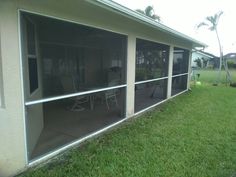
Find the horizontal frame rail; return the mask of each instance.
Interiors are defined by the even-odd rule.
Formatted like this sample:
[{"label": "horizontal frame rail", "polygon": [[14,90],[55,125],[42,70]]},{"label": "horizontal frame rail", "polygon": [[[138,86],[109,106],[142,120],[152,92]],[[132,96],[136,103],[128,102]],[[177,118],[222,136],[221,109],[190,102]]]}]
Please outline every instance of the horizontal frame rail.
[{"label": "horizontal frame rail", "polygon": [[190,73],[184,73],[182,74],[174,75],[171,77],[175,77],[187,75]]},{"label": "horizontal frame rail", "polygon": [[122,85],[116,86],[104,88],[92,90],[81,92],[74,93],[65,95],[59,96],[48,98],[41,99],[33,101],[29,101],[24,104],[27,106],[34,105],[36,104],[48,102],[64,99],[68,98],[72,98],[73,97],[85,95],[99,92],[106,91],[114,89],[123,88],[127,86],[128,85],[124,84]]},{"label": "horizontal frame rail", "polygon": [[135,82],[135,85],[140,84],[151,82],[157,81],[165,79],[168,79],[168,75],[167,77],[165,77],[153,79],[142,81]]}]

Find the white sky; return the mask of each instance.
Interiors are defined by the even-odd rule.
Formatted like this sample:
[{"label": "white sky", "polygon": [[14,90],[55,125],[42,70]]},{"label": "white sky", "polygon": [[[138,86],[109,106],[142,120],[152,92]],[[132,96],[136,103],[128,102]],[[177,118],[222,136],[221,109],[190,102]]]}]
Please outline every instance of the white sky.
[{"label": "white sky", "polygon": [[207,44],[209,47],[204,50],[206,51],[219,56],[219,49],[215,33],[210,31],[205,27],[203,27],[197,30],[196,25],[205,20],[205,17],[212,16],[216,13],[222,10],[224,12],[220,19],[218,26],[218,29],[223,48],[224,54],[231,52],[236,52],[236,17],[235,0],[177,0],[179,1],[171,0],[112,0],[127,7],[133,10],[137,9],[141,9],[143,10],[149,5],[153,6],[156,14],[158,14],[161,18],[162,23],[176,30]]}]

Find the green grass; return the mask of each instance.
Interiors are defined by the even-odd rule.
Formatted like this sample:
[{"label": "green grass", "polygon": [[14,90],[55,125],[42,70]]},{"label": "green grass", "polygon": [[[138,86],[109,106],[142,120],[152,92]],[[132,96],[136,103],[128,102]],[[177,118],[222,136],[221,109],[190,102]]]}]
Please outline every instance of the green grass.
[{"label": "green grass", "polygon": [[[218,70],[198,70],[200,71],[196,71],[196,73],[200,73],[200,81],[208,83],[215,83],[216,80],[218,75]],[[221,73],[220,81],[224,84],[225,82],[226,84],[226,72],[223,70]],[[233,82],[236,82],[236,70],[230,70],[230,72],[232,79]]]},{"label": "green grass", "polygon": [[[204,83],[200,86],[195,86],[192,91],[182,95],[160,106],[156,109],[136,119],[132,119],[117,128],[70,151],[51,163],[38,168],[30,170],[20,177],[84,177],[88,176],[101,177],[125,177],[145,177],[149,176],[162,177],[230,177],[236,173],[236,89],[224,85],[216,87]],[[208,76],[203,74],[202,79]]]}]

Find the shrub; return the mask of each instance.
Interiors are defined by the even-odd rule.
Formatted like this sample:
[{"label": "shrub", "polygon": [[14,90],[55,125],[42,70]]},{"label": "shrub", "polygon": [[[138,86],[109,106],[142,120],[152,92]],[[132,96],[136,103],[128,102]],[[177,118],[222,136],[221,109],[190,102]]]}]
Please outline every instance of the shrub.
[{"label": "shrub", "polygon": [[229,68],[235,68],[236,64],[235,65],[234,61],[227,61],[228,67]]}]

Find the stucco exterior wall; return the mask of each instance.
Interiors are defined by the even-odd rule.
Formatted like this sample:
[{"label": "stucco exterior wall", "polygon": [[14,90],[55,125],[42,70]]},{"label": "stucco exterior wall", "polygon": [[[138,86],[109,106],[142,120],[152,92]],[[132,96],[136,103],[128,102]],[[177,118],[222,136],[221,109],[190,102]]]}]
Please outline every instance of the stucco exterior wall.
[{"label": "stucco exterior wall", "polygon": [[25,146],[24,129],[23,103],[22,96],[22,82],[20,68],[20,62],[19,58],[20,54],[19,50],[18,29],[18,18],[16,8],[17,8],[15,3],[10,3],[6,1],[0,1],[0,18],[1,46],[3,82],[4,94],[5,106],[2,108],[0,108],[0,136],[1,134],[0,143],[0,176],[7,176],[13,174],[19,170],[22,170],[26,164],[26,160],[25,156],[26,152]]},{"label": "stucco exterior wall", "polygon": [[[0,0],[0,37],[2,61],[2,72],[5,106],[0,109],[0,135],[5,138],[0,138],[0,176],[9,176],[17,173],[26,168],[28,164],[25,133],[25,124],[23,86],[20,55],[21,57],[19,36],[18,11],[19,9],[64,19],[78,23],[119,33],[124,34],[128,36],[128,42],[127,63],[128,67],[127,76],[127,112],[126,114],[128,118],[134,114],[134,92],[135,70],[135,54],[136,38],[140,38],[191,50],[192,46],[191,43],[144,25],[121,15],[85,2],[87,1],[69,0],[63,0],[59,1],[55,0],[29,0]],[[169,98],[170,96],[170,89],[169,91]]]}]

